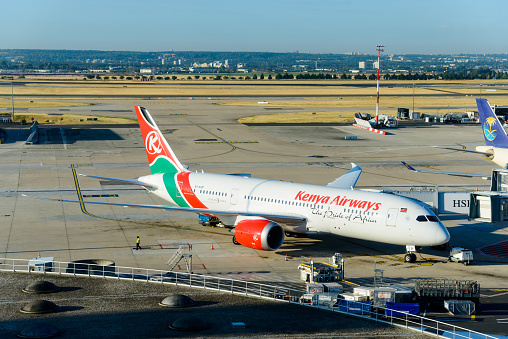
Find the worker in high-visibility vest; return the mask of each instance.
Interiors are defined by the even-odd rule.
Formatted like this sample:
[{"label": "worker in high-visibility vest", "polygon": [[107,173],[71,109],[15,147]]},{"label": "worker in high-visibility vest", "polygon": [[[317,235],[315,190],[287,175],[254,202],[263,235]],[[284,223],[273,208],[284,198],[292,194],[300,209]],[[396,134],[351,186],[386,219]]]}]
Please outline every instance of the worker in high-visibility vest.
[{"label": "worker in high-visibility vest", "polygon": [[139,236],[137,236],[136,243],[136,250],[137,250],[141,249],[140,244],[140,240]]}]

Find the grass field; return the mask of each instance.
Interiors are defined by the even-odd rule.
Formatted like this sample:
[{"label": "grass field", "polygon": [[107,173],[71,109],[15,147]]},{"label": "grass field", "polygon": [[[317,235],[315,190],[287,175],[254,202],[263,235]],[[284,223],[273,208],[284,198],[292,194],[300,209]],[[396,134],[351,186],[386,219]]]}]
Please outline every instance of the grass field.
[{"label": "grass field", "polygon": [[[78,97],[82,95],[102,97],[106,95],[111,96],[151,96],[155,97],[168,95],[185,97],[200,96],[254,96],[259,97],[282,96],[303,96],[307,97],[320,96],[331,96],[339,98],[343,96],[376,96],[376,81],[299,81],[295,80],[291,81],[260,80],[256,81],[223,81],[183,80],[181,81],[156,81],[152,82],[126,81],[121,82],[109,81],[98,82],[94,81],[78,81],[67,84],[53,84],[49,81],[33,83],[29,86],[15,86],[14,94],[26,96],[35,95],[44,95],[56,97],[64,95],[68,97],[74,95]],[[476,82],[470,81],[454,82],[454,88],[443,88],[438,86],[448,86],[450,82],[442,81],[435,81],[423,82],[415,81],[415,96],[434,94],[440,94],[471,95],[478,96],[483,89],[484,94],[486,89],[475,88],[481,84],[485,86],[488,81]],[[413,95],[413,81],[388,81],[382,83],[381,92],[383,96],[391,97],[402,95]],[[10,96],[12,89],[8,86],[0,86],[0,96]],[[504,88],[496,87],[497,91],[508,91],[508,87]],[[332,86],[345,83],[349,86]]]},{"label": "grass field", "polygon": [[306,112],[284,113],[280,113],[268,115],[261,115],[243,118],[238,120],[241,123],[346,123],[353,122],[355,112],[351,111],[324,111],[322,112]]},{"label": "grass field", "polygon": [[[19,100],[14,100],[14,108],[33,108],[56,107],[71,107],[84,106],[91,105],[86,103],[68,102],[53,101]],[[0,100],[0,107],[7,108],[12,107],[12,100]]]},{"label": "grass field", "polygon": [[[299,112],[277,113],[266,114],[248,117],[240,119],[239,122],[244,123],[327,123],[335,122],[346,123],[354,122],[354,113],[359,112],[366,112],[374,115],[376,110],[376,97],[365,97],[363,98],[344,98],[340,100],[323,100],[315,99],[290,101],[284,100],[271,100],[266,104],[262,104],[263,107],[300,108],[314,108],[311,112]],[[475,97],[440,97],[436,98],[415,96],[414,102],[415,112],[428,113],[438,116],[449,113],[462,113],[468,110],[476,110],[476,104]],[[398,107],[405,107],[413,110],[413,97],[383,97],[380,98],[380,114],[396,115]],[[234,102],[230,103],[223,103],[223,105],[254,106],[262,106],[256,102]],[[496,97],[495,102],[499,105],[508,105],[508,98]],[[325,108],[337,108],[341,110],[321,110]]]},{"label": "grass field", "polygon": [[137,124],[137,120],[121,118],[98,116],[77,115],[63,114],[31,113],[29,114],[21,113],[15,113],[15,122],[21,122],[32,123],[33,121],[37,121],[40,123],[72,124],[95,124],[93,125],[102,124]]},{"label": "grass field", "polygon": [[[155,81],[151,82],[129,81],[70,81],[66,83],[54,83],[45,79],[39,81],[31,82],[29,86],[18,86],[14,87],[15,107],[54,107],[88,105],[84,103],[65,101],[72,97],[106,98],[114,100],[115,96],[156,99],[159,97],[176,96],[184,98],[195,97],[219,99],[218,104],[223,105],[250,106],[261,106],[258,101],[267,101],[262,107],[302,109],[306,112],[276,112],[242,119],[241,122],[259,122],[266,123],[289,122],[351,122],[356,111],[375,113],[376,99],[376,81],[338,80],[312,81],[290,80],[229,80],[225,81],[199,80]],[[508,81],[493,80],[487,81],[381,81],[380,112],[395,115],[397,107],[405,107],[421,113],[443,114],[477,109],[474,98],[491,96],[491,101],[498,105],[508,105]],[[10,107],[11,86],[0,86],[0,107]],[[251,100],[229,100],[228,96],[235,97],[256,97]],[[52,101],[40,100],[36,96],[45,96]],[[87,121],[86,117],[78,118],[77,123]],[[23,100],[17,100],[16,95],[23,95]],[[43,117],[42,120],[55,120],[50,117]]]}]

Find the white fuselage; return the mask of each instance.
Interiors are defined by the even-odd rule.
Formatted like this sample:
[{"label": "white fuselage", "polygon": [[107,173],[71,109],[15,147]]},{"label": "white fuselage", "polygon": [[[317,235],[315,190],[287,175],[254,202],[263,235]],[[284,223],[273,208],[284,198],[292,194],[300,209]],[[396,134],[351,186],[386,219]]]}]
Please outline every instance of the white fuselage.
[{"label": "white fuselage", "polygon": [[478,152],[492,153],[491,160],[503,168],[507,168],[508,166],[508,149],[506,148],[491,146],[477,146],[476,149]]},{"label": "white fuselage", "polygon": [[[446,243],[449,239],[449,233],[443,225],[428,208],[410,199],[390,194],[335,188],[331,187],[218,174],[204,173],[189,173],[189,184],[195,196],[209,209],[236,212],[241,216],[250,213],[273,215],[285,215],[304,218],[307,220],[299,223],[280,223],[289,232],[309,233],[316,232],[330,233],[342,236],[400,245],[432,246]],[[143,176],[139,180],[160,188],[150,191],[173,204],[176,204],[165,187],[162,178],[163,174]],[[219,215],[220,219],[227,225],[234,226],[238,220],[238,215]],[[425,216],[433,216],[430,222]],[[268,218],[277,221],[278,218]]]}]

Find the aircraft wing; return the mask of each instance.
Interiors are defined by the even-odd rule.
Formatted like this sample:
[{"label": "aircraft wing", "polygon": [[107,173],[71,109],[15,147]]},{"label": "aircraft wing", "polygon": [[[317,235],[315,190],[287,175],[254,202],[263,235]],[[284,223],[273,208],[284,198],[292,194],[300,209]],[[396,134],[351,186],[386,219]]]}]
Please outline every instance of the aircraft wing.
[{"label": "aircraft wing", "polygon": [[355,186],[362,172],[362,169],[357,165],[353,163],[351,163],[352,167],[352,169],[345,174],[335,180],[327,185],[329,187],[339,188],[346,189],[353,189]]},{"label": "aircraft wing", "polygon": [[469,177],[481,177],[482,179],[489,180],[491,179],[491,175],[482,174],[474,173],[453,172],[440,171],[422,170],[418,170],[414,168],[408,164],[403,161],[401,161],[404,166],[408,169],[415,172],[426,173],[441,174],[445,174],[454,176]]},{"label": "aircraft wing", "polygon": [[127,184],[136,185],[140,186],[158,188],[155,186],[153,186],[141,181],[125,179],[116,178],[108,177],[98,176],[83,174],[78,174],[81,176],[89,177],[93,178],[106,180],[111,181],[121,182]]},{"label": "aircraft wing", "polygon": [[259,213],[237,210],[239,211],[205,209],[201,208],[190,208],[173,206],[140,204],[119,203],[77,200],[72,200],[49,198],[36,197],[23,194],[21,196],[38,199],[45,200],[86,204],[93,204],[108,205],[132,207],[146,208],[170,210],[184,212],[189,212],[206,214],[217,215],[230,215],[253,216],[263,217],[269,219],[279,220],[282,222],[293,223],[297,223],[308,220],[303,216],[295,214],[275,214]]}]

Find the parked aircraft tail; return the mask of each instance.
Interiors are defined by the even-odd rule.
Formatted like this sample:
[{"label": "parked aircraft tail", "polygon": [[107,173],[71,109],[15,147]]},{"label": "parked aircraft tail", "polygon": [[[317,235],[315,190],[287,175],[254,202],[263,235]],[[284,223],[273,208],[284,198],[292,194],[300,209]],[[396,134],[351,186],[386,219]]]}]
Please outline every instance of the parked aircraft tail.
[{"label": "parked aircraft tail", "polygon": [[147,110],[144,108],[136,105],[135,108],[139,124],[150,169],[152,174],[163,173],[174,174],[188,171],[180,162],[174,153],[159,129]]},{"label": "parked aircraft tail", "polygon": [[499,120],[493,111],[487,99],[476,99],[479,113],[480,120],[482,127],[483,133],[485,140],[487,146],[491,146],[501,148],[508,148],[508,137]]}]

